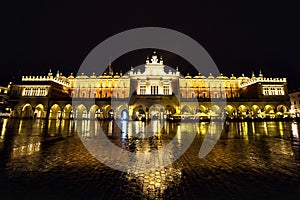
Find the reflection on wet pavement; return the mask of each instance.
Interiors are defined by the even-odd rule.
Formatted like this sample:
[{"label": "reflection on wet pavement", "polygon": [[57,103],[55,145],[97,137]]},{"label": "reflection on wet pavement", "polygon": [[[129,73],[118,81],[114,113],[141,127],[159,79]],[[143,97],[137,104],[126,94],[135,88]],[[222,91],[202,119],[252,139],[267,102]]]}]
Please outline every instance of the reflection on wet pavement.
[{"label": "reflection on wet pavement", "polygon": [[[209,154],[203,159],[198,158],[199,149],[208,130],[221,125],[216,122],[210,126],[207,122],[197,123],[183,123],[179,124],[155,121],[149,122],[131,122],[95,121],[83,120],[79,121],[61,120],[34,120],[0,119],[0,199],[7,199],[142,199],[246,199],[279,198],[283,199],[300,197],[300,175],[299,124],[290,122],[231,122],[226,125],[217,144]],[[127,173],[114,170],[97,161],[85,148],[75,130],[87,139],[93,138],[101,128],[112,142],[120,148],[133,152],[150,152],[162,148],[167,144],[178,134],[178,144],[188,133],[196,133],[196,136],[190,148],[178,160],[164,168],[144,173]]]}]

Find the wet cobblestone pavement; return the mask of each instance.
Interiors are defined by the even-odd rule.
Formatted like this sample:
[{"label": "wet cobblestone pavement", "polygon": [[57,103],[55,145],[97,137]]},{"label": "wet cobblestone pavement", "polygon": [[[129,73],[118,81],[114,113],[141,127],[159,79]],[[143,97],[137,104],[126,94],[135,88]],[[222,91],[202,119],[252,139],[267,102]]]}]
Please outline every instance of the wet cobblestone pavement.
[{"label": "wet cobblestone pavement", "polygon": [[[178,160],[164,168],[146,173],[127,173],[114,170],[102,164],[89,153],[74,130],[74,121],[50,121],[48,131],[44,120],[13,120],[1,119],[2,130],[0,138],[0,199],[7,199],[272,199],[288,199],[300,197],[300,174],[299,125],[291,122],[235,122],[229,124],[228,131],[224,131],[212,151],[203,160],[198,157],[199,150],[207,129],[207,123],[196,124],[192,123],[179,124],[182,129],[185,125],[191,131],[195,131],[197,135],[191,146]],[[133,148],[138,151],[156,149],[161,147],[169,142],[178,130],[178,124],[167,124],[160,134],[151,139],[147,138],[141,139],[134,136],[135,129],[129,130],[133,134],[125,135],[115,125],[108,122],[102,122],[108,136],[118,147],[130,149],[128,145],[135,139],[137,143]],[[135,127],[137,122],[131,122]]]}]

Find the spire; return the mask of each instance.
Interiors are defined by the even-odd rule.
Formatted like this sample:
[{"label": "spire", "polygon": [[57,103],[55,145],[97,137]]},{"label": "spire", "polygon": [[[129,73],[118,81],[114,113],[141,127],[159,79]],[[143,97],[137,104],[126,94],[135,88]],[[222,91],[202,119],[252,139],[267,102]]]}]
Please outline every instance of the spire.
[{"label": "spire", "polygon": [[254,71],[252,71],[252,77],[255,77]]}]

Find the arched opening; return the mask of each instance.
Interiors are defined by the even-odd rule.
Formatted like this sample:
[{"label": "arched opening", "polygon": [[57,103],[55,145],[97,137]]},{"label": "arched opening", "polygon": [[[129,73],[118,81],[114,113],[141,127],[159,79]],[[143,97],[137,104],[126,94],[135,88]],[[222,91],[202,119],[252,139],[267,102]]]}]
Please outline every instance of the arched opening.
[{"label": "arched opening", "polygon": [[114,115],[114,111],[111,106],[112,105],[107,105],[102,108],[103,114],[103,118],[106,119],[113,119]]},{"label": "arched opening", "polygon": [[181,113],[187,115],[192,115],[193,114],[192,110],[189,106],[185,105],[183,108],[182,106]]},{"label": "arched opening", "polygon": [[249,111],[248,107],[244,105],[240,105],[237,110],[237,115],[240,117],[247,117],[249,113]]},{"label": "arched opening", "polygon": [[49,119],[57,119],[61,117],[61,110],[58,104],[54,104],[51,108],[50,110]]},{"label": "arched opening", "polygon": [[72,119],[74,117],[73,114],[72,106],[70,104],[66,104],[68,105],[65,105],[63,110],[62,117],[64,119]]},{"label": "arched opening", "polygon": [[229,105],[226,105],[225,110],[227,118],[228,117],[234,117],[234,110],[235,110],[233,106]]},{"label": "arched opening", "polygon": [[44,110],[44,106],[42,104],[38,104],[35,108],[34,114],[34,118],[44,118],[45,116]]},{"label": "arched opening", "polygon": [[82,104],[78,106],[77,107],[76,112],[76,116],[74,116],[78,119],[87,119],[88,117],[88,115],[86,107]]},{"label": "arched opening", "polygon": [[279,117],[284,117],[288,116],[288,112],[289,110],[287,106],[283,105],[278,105],[276,109],[276,116]]},{"label": "arched opening", "polygon": [[202,105],[200,105],[199,108],[200,113],[207,113],[208,109],[206,106]]},{"label": "arched opening", "polygon": [[134,109],[133,110],[133,115],[132,119],[141,121],[146,119],[146,114],[142,106],[139,106]]},{"label": "arched opening", "polygon": [[211,109],[212,113],[211,112],[211,116],[220,116],[221,112],[221,110],[219,106],[215,105],[213,105]]},{"label": "arched opening", "polygon": [[127,109],[123,109],[121,112],[121,120],[128,120],[129,118],[129,113]]},{"label": "arched opening", "polygon": [[90,119],[100,118],[99,117],[100,111],[99,113],[100,110],[98,109],[100,109],[98,105],[95,105],[91,106],[89,113],[90,117]]},{"label": "arched opening", "polygon": [[273,116],[275,114],[274,107],[270,105],[266,105],[264,108],[264,113],[265,111],[266,116]]},{"label": "arched opening", "polygon": [[151,120],[153,120],[162,119],[164,114],[164,108],[163,106],[158,104],[156,104],[152,105],[149,109],[149,116]]},{"label": "arched opening", "polygon": [[169,105],[167,105],[165,110],[166,114],[171,115],[171,114],[175,114],[176,113],[176,109],[173,107]]},{"label": "arched opening", "polygon": [[33,113],[32,106],[28,103],[24,105],[22,109],[22,116],[23,118],[27,118],[34,117],[32,115]]},{"label": "arched opening", "polygon": [[[127,105],[120,105],[115,109],[114,110],[114,117],[117,119],[123,120],[124,117],[125,117],[125,113],[122,112],[125,110],[127,110],[128,113],[127,114],[126,120],[130,119],[129,118],[129,114],[128,107]],[[122,116],[123,114],[124,116]]]},{"label": "arched opening", "polygon": [[258,116],[261,112],[261,110],[259,106],[257,105],[252,105],[251,109],[251,113],[252,117],[258,117]]}]

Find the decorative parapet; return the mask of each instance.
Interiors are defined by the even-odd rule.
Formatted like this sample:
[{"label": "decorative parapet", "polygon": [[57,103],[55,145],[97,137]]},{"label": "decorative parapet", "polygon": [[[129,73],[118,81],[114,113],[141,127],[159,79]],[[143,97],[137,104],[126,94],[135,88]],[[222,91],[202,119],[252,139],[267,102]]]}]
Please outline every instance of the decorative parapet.
[{"label": "decorative parapet", "polygon": [[22,76],[22,81],[52,81],[65,86],[68,87],[70,83],[69,82],[67,78],[66,77],[58,76],[53,77],[55,76]]},{"label": "decorative parapet", "polygon": [[240,87],[245,87],[259,82],[262,83],[276,83],[281,82],[279,83],[284,83],[288,82],[286,80],[286,78],[267,78],[257,77],[259,78],[249,79],[249,81],[245,82],[240,84]]}]

